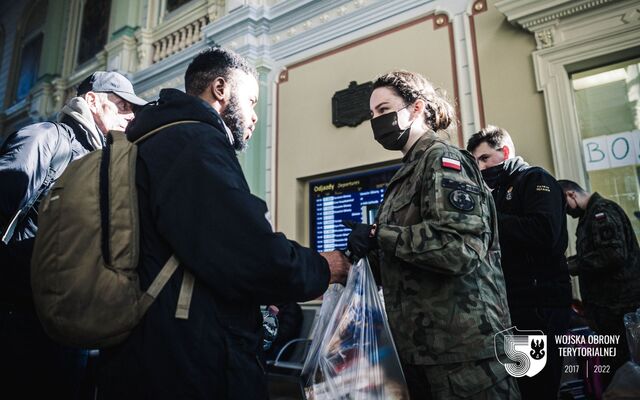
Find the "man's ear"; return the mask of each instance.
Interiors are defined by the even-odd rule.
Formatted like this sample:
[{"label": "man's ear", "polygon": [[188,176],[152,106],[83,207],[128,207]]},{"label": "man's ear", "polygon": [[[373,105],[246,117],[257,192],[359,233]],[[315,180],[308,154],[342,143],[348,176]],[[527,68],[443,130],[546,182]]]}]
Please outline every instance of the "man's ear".
[{"label": "man's ear", "polygon": [[504,161],[505,160],[509,159],[510,151],[508,146],[504,145],[502,149],[504,157]]},{"label": "man's ear", "polygon": [[220,102],[223,102],[227,100],[229,88],[229,83],[222,77],[218,77],[210,84],[209,88],[211,92],[212,98]]},{"label": "man's ear", "polygon": [[98,96],[95,92],[89,91],[83,96],[88,105],[89,109],[92,113],[96,113],[97,109],[99,105],[99,100]]}]

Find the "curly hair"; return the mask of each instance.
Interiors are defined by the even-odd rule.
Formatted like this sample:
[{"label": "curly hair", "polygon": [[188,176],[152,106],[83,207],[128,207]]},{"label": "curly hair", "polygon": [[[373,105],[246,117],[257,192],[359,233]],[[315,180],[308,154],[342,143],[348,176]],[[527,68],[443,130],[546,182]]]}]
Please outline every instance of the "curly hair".
[{"label": "curly hair", "polygon": [[455,112],[453,107],[446,98],[445,92],[440,89],[434,88],[433,84],[420,74],[403,70],[397,70],[381,75],[374,80],[373,89],[381,87],[387,87],[393,90],[404,100],[406,104],[410,104],[421,98],[425,103],[425,123],[434,131],[444,130],[455,123]]},{"label": "curly hair", "polygon": [[201,94],[214,79],[222,77],[228,80],[230,75],[233,70],[240,70],[257,78],[257,72],[242,56],[230,50],[220,47],[211,47],[200,52],[192,61],[189,65],[185,74],[185,85],[186,93],[196,96]]}]

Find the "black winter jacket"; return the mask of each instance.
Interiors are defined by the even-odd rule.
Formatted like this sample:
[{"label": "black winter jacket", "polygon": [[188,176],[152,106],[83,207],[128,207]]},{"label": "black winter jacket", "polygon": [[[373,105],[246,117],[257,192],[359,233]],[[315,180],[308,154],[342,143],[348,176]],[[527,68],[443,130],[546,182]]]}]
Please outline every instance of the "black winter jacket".
[{"label": "black winter jacket", "polygon": [[[266,217],[267,208],[264,202],[251,194],[220,117],[214,109],[200,99],[174,89],[163,89],[157,103],[145,106],[130,124],[126,132],[132,142],[157,127],[174,121],[196,120],[200,123],[176,125],[163,130],[139,145],[136,171],[141,229],[139,272],[142,289],[146,289],[172,253],[183,262],[124,344],[101,352],[98,395],[103,399],[267,399],[262,350],[262,318],[258,305],[309,300],[318,297],[327,289],[330,275],[326,260],[316,252],[288,240],[281,233],[274,233]],[[179,320],[174,317],[184,268],[195,276],[195,284],[188,320]]]},{"label": "black winter jacket", "polygon": [[[88,142],[85,129],[69,116],[65,116],[62,124],[43,122],[29,125],[10,135],[3,144],[0,160],[0,226],[3,230],[10,220],[42,186],[48,172],[59,135],[68,135],[71,142],[71,162],[94,150]],[[30,284],[30,263],[37,226],[37,202],[17,227],[12,239],[7,246],[0,242],[0,307],[33,311]]]},{"label": "black winter jacket", "polygon": [[508,301],[511,308],[524,307],[556,307],[569,306],[571,299],[571,289],[565,253],[568,243],[568,237],[565,210],[565,199],[562,191],[556,180],[546,171],[539,167],[531,167],[519,157],[505,161],[504,170],[496,187],[492,192],[498,213],[500,247],[502,254],[502,266],[506,283]]}]

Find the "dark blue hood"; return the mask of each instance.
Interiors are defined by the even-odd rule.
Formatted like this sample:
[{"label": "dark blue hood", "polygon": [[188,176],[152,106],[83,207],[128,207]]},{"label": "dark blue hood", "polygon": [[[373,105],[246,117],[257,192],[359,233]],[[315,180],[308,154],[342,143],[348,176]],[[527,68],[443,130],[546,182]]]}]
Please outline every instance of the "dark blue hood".
[{"label": "dark blue hood", "polygon": [[201,99],[187,94],[177,89],[162,89],[158,100],[150,103],[144,106],[136,113],[135,117],[128,126],[126,130],[127,137],[130,141],[134,141],[153,129],[173,122],[187,120],[197,120],[211,125],[221,132],[225,133],[225,128],[222,120],[219,114],[208,104]]}]

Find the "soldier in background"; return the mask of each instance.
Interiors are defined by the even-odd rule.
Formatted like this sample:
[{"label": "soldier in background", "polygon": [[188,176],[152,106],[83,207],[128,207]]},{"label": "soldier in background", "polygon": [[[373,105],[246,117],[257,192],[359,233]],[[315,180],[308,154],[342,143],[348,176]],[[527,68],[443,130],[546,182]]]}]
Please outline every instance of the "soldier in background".
[{"label": "soldier in background", "polygon": [[547,362],[543,370],[533,377],[524,376],[517,380],[523,400],[553,399],[557,397],[562,371],[562,362],[554,339],[555,335],[565,334],[569,326],[571,295],[571,289],[565,254],[568,243],[568,238],[564,196],[555,178],[542,168],[531,166],[520,157],[516,157],[514,144],[507,130],[491,125],[472,135],[466,148],[475,156],[486,184],[491,189],[498,215],[499,238],[510,313],[513,324],[520,330],[540,330],[550,338],[547,342]]},{"label": "soldier in background", "polygon": [[577,254],[569,258],[569,272],[579,277],[581,295],[590,324],[597,334],[620,335],[616,358],[603,360],[603,364],[609,363],[611,369],[608,374],[602,374],[602,380],[605,387],[609,384],[616,370],[629,359],[625,328],[623,322],[623,315],[640,307],[640,249],[629,219],[622,208],[614,202],[604,198],[597,193],[586,192],[581,186],[571,180],[560,180],[559,182],[566,197],[567,205],[567,214],[574,218],[579,218],[576,234],[576,248]]},{"label": "soldier in background", "polygon": [[[515,378],[510,377],[496,358],[494,348],[494,335],[510,326],[504,280],[500,264],[495,207],[474,160],[469,153],[438,139],[436,132],[445,130],[455,119],[452,107],[425,78],[414,72],[396,71],[381,76],[375,80],[370,101],[373,136],[385,149],[403,152],[403,164],[391,180],[377,216],[375,225],[351,224],[353,230],[348,238],[349,250],[358,257],[378,255],[386,309],[391,329],[412,399],[456,399],[463,398],[520,399]],[[376,257],[369,257],[374,269]]]}]

